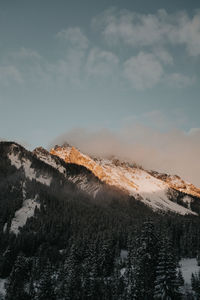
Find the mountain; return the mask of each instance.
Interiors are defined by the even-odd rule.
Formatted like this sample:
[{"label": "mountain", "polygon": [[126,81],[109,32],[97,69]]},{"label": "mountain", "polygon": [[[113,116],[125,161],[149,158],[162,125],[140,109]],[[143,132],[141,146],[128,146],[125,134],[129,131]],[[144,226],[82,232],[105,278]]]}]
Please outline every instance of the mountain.
[{"label": "mountain", "polygon": [[152,171],[148,171],[133,165],[124,162],[120,162],[117,158],[109,159],[93,158],[82,153],[74,147],[68,145],[63,147],[57,146],[51,149],[50,153],[62,159],[67,163],[72,163],[83,166],[90,170],[99,180],[113,187],[116,187],[131,196],[149,206],[154,210],[167,211],[175,212],[183,215],[186,214],[195,214],[192,209],[199,200],[197,200],[200,196],[200,189],[197,189],[194,185],[184,182],[179,176],[173,176]]},{"label": "mountain", "polygon": [[[174,262],[169,264],[176,273],[177,257],[193,257],[200,252],[200,226],[199,217],[200,205],[199,190],[193,186],[173,176],[145,170],[134,165],[119,161],[115,158],[107,159],[90,157],[77,149],[68,145],[54,147],[50,152],[40,147],[31,152],[15,142],[0,142],[0,299],[3,299],[6,292],[6,300],[37,299],[59,300],[68,299],[128,299],[133,299],[132,290],[144,293],[133,297],[136,299],[153,299],[154,287],[157,269],[161,263],[159,253],[166,249],[168,255]],[[147,288],[140,288],[140,284],[147,284]],[[2,288],[6,282],[6,291]],[[142,272],[148,268],[148,273]],[[130,282],[132,286],[130,291]]]},{"label": "mountain", "polygon": [[[54,194],[57,190],[61,198],[70,194],[72,190],[74,194],[80,195],[99,205],[104,205],[111,202],[111,199],[127,199],[134,199],[135,203],[143,207],[143,211],[147,211],[148,207],[154,212],[167,213],[174,213],[182,215],[198,215],[200,208],[199,190],[192,185],[184,182],[180,177],[163,174],[153,171],[147,171],[134,165],[119,161],[115,158],[110,159],[94,158],[84,154],[74,147],[67,145],[62,147],[56,146],[49,152],[41,147],[36,148],[33,152],[28,151],[18,144],[11,142],[0,142],[1,164],[1,177],[0,192],[2,199],[0,204],[2,208],[2,212],[7,211],[7,215],[3,217],[2,225],[4,232],[8,231],[18,234],[21,227],[25,226],[28,219],[34,216],[35,209],[40,210],[42,194],[44,189],[50,194]],[[4,197],[5,193],[7,198],[13,200],[13,205],[6,201]]]},{"label": "mountain", "polygon": [[[41,206],[46,205],[46,198],[54,199],[58,203],[64,199],[82,199],[78,202],[85,200],[102,206],[110,203],[113,199],[127,202],[130,197],[122,190],[116,186],[111,186],[106,184],[102,181],[85,166],[73,163],[66,163],[63,159],[53,155],[41,147],[37,148],[32,152],[27,150],[19,144],[11,142],[0,142],[0,154],[1,158],[0,165],[0,225],[4,232],[13,233],[18,235],[20,231],[34,216],[35,210],[41,211]],[[142,204],[144,215],[146,211],[144,205]]]}]

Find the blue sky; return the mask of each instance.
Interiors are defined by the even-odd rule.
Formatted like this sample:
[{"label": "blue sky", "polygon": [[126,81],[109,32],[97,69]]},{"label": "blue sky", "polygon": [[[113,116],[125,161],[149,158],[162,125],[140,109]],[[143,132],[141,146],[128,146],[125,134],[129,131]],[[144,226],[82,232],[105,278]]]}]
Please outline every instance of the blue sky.
[{"label": "blue sky", "polygon": [[31,148],[41,145],[46,147],[58,136],[78,128],[94,132],[104,129],[115,134],[127,126],[135,128],[136,124],[163,134],[177,130],[183,135],[197,134],[196,139],[200,138],[200,123],[199,119],[200,103],[200,12],[198,1],[140,1],[78,0],[70,1],[64,0],[22,1],[0,0],[0,7],[0,138],[10,140],[15,140],[26,144]]}]

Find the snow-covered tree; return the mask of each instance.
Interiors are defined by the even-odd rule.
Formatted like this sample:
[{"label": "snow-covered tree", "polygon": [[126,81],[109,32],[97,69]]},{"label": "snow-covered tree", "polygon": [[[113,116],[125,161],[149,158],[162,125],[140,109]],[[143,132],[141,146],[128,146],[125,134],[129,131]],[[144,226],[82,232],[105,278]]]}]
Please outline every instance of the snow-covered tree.
[{"label": "snow-covered tree", "polygon": [[171,300],[180,299],[180,295],[179,290],[180,283],[178,281],[177,270],[177,266],[175,256],[173,253],[171,245],[169,240],[165,238],[162,241],[161,247],[159,252],[157,269],[156,270],[156,275],[155,286],[154,299],[167,300]]}]

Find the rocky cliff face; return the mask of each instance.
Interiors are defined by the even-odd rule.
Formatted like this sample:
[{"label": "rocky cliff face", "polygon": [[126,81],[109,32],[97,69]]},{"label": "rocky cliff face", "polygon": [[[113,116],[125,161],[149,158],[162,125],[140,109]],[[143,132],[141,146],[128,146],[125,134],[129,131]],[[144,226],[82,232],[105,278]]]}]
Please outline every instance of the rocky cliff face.
[{"label": "rocky cliff face", "polygon": [[177,175],[173,175],[165,174],[154,171],[150,171],[149,173],[153,176],[167,183],[169,186],[170,187],[181,192],[192,195],[196,197],[200,197],[200,189],[196,187],[192,184],[184,181],[181,177]]},{"label": "rocky cliff face", "polygon": [[[83,166],[90,170],[100,180],[111,186],[116,187],[132,196],[140,200],[155,210],[172,211],[182,214],[192,213],[190,209],[192,200],[191,196],[200,197],[200,191],[192,185],[185,183],[180,177],[178,181],[176,176],[162,176],[155,172],[149,172],[140,168],[134,167],[115,159],[109,159],[93,158],[80,152],[79,150],[68,145],[63,147],[57,146],[50,151],[52,155],[62,158],[67,163],[72,163]],[[177,201],[173,196],[175,190],[179,193],[181,199],[180,203],[176,203]],[[180,204],[182,202],[183,206],[188,206],[183,208]]]}]

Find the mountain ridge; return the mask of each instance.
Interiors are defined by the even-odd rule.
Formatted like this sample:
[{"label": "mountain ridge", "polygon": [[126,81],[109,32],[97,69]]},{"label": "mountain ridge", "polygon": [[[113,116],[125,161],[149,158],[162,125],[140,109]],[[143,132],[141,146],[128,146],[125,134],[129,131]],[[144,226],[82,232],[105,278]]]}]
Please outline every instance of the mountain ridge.
[{"label": "mountain ridge", "polygon": [[[37,148],[31,152],[27,150],[19,144],[12,142],[1,142],[0,145],[6,145],[10,147],[8,152],[7,157],[11,164],[20,170],[22,168],[26,176],[30,180],[34,180],[42,184],[50,185],[58,176],[61,176],[61,181],[66,180],[72,183],[81,191],[88,194],[94,199],[106,189],[110,189],[118,193],[127,194],[127,197],[134,197],[137,201],[141,202],[155,211],[160,212],[177,213],[181,215],[185,215],[189,214],[194,215],[199,214],[200,198],[197,193],[190,193],[190,190],[186,188],[184,190],[185,182],[179,179],[183,185],[180,189],[165,179],[172,175],[165,175],[163,180],[162,175],[155,171],[147,171],[134,165],[129,164],[113,158],[110,159],[92,158],[84,154],[74,147],[67,144],[63,147],[57,146],[48,151],[41,147]],[[41,163],[42,168],[35,171],[31,163],[32,158]],[[56,171],[58,175],[48,176],[42,169],[48,168]],[[25,159],[21,153],[24,152],[31,159]],[[47,174],[51,174],[51,171],[47,171]],[[192,184],[188,187],[194,187]],[[18,148],[19,153],[16,152]],[[195,192],[199,190],[196,188]]]},{"label": "mountain ridge", "polygon": [[[153,171],[147,171],[141,168],[130,166],[130,164],[122,162],[116,159],[110,159],[93,158],[85,154],[84,154],[74,147],[68,144],[63,146],[57,146],[51,149],[50,153],[62,159],[67,163],[73,163],[85,166],[87,168],[92,171],[94,175],[98,177],[102,181],[109,185],[118,187],[129,194],[135,196],[137,200],[142,198],[144,203],[151,206],[154,209],[171,209],[170,206],[177,206],[173,203],[168,201],[170,196],[165,196],[173,191],[181,192],[186,197],[182,197],[183,202],[190,208],[191,201],[190,196],[200,198],[200,190],[193,185],[185,182],[179,177],[165,174],[163,177],[161,173]],[[176,207],[172,208],[180,213],[182,212]],[[176,183],[172,181],[172,177],[176,179]],[[179,186],[177,183],[179,179]],[[156,197],[159,200],[155,200]]]}]

